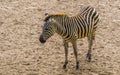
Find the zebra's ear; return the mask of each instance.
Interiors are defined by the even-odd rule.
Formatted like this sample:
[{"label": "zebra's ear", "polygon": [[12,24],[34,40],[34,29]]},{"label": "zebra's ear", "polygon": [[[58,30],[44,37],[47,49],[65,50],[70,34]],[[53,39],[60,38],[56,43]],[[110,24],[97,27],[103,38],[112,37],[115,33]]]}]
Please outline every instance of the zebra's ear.
[{"label": "zebra's ear", "polygon": [[49,14],[47,13],[43,14],[46,16],[49,16]]},{"label": "zebra's ear", "polygon": [[48,13],[43,14],[46,16],[44,20],[45,21],[49,20],[50,17]]}]

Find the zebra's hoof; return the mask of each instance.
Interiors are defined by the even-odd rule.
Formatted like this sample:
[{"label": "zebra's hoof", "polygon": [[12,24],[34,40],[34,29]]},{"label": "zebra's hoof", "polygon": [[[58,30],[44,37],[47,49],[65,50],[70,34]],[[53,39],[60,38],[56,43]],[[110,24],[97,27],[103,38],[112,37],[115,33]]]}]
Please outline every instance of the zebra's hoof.
[{"label": "zebra's hoof", "polygon": [[63,64],[63,69],[66,69],[66,67],[68,63],[68,61],[65,61],[64,66]]},{"label": "zebra's hoof", "polygon": [[76,70],[80,69],[79,68],[79,65],[76,65]]},{"label": "zebra's hoof", "polygon": [[91,62],[91,54],[88,53],[86,57],[88,62]]},{"label": "zebra's hoof", "polygon": [[66,65],[64,63],[63,68],[64,69],[66,69]]},{"label": "zebra's hoof", "polygon": [[80,69],[79,68],[79,62],[77,62],[76,66],[76,70]]}]

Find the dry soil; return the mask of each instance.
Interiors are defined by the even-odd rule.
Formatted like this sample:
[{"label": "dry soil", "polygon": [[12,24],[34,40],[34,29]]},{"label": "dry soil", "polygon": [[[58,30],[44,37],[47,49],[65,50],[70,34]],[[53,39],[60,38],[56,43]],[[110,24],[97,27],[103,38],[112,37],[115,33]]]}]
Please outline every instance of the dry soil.
[{"label": "dry soil", "polygon": [[[120,0],[0,0],[0,75],[120,75]],[[78,56],[80,63],[80,68],[79,70],[75,70],[75,60],[73,52],[72,46],[70,43],[69,48],[69,63],[66,70],[61,69],[64,62],[64,49],[62,41],[62,38],[58,35],[56,34],[49,39],[45,44],[41,44],[39,41],[39,37],[42,31],[42,26],[43,28],[44,21],[43,21],[45,17],[44,15],[46,12],[51,14],[62,13],[66,13],[70,15],[74,15],[78,13],[79,13],[81,5],[82,6],[87,6],[89,5],[95,8],[99,12],[100,16],[100,20],[97,31],[96,32],[96,41],[94,42],[94,46],[92,52],[92,62],[87,62],[86,59],[86,55],[88,47],[88,43],[86,38],[82,39],[79,39],[77,43],[78,49]]]}]

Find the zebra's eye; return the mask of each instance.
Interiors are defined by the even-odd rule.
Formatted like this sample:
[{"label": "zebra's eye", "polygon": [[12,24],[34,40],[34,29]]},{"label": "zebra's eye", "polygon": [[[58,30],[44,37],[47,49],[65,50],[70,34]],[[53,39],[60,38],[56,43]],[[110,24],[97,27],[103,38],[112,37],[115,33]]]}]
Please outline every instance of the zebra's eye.
[{"label": "zebra's eye", "polygon": [[47,30],[48,30],[48,28],[44,29]]}]

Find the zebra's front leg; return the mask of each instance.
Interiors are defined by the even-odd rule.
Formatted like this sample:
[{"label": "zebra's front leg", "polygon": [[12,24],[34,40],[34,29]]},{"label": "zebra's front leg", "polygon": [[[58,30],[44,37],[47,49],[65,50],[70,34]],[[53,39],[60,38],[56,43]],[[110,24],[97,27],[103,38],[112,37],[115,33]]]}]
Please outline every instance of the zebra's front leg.
[{"label": "zebra's front leg", "polygon": [[63,66],[63,70],[64,68],[65,70],[68,63],[68,42],[64,41],[64,45],[65,55],[65,61]]},{"label": "zebra's front leg", "polygon": [[87,57],[88,62],[92,61],[91,60],[91,51],[93,43],[94,36],[93,38],[93,36],[89,36],[88,39],[88,44],[89,42],[88,48],[88,52],[86,57]]},{"label": "zebra's front leg", "polygon": [[72,43],[73,45],[74,53],[76,61],[76,70],[79,69],[79,62],[77,56],[77,46],[76,41]]}]

